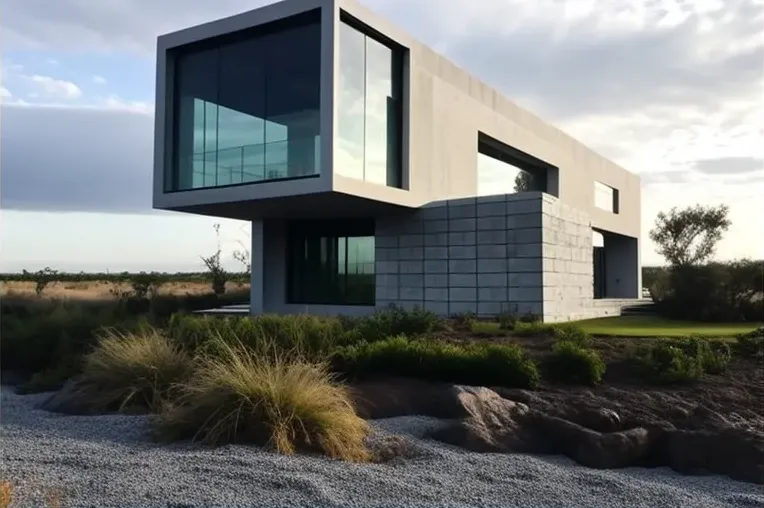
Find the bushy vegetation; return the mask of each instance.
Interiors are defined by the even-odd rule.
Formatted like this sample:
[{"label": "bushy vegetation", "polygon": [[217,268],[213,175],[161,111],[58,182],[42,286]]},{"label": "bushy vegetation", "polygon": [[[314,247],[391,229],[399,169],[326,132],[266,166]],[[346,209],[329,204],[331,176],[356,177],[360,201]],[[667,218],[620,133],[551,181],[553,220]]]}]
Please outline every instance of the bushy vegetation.
[{"label": "bushy vegetation", "polygon": [[590,345],[592,340],[590,335],[580,327],[570,323],[559,323],[551,326],[552,334],[557,341],[562,342],[568,342],[573,343],[581,347],[586,347]]},{"label": "bushy vegetation", "polygon": [[712,374],[722,374],[727,370],[731,357],[731,350],[728,344],[720,341],[711,341],[703,338],[691,337],[685,339],[661,340],[649,347],[642,359],[644,367],[649,379],[660,384],[672,384],[696,381],[705,373]]},{"label": "bushy vegetation", "polygon": [[606,370],[606,365],[597,352],[592,349],[584,347],[580,343],[568,340],[561,340],[555,344],[553,351],[545,364],[545,374],[554,381],[573,384],[595,385],[600,383]]},{"label": "bushy vegetation", "polygon": [[441,321],[435,313],[419,307],[409,310],[395,306],[391,306],[386,309],[377,311],[369,316],[358,318],[346,318],[344,321],[347,331],[354,333],[359,338],[368,342],[373,342],[397,335],[420,336],[432,333]]},{"label": "bushy vegetation", "polygon": [[333,355],[333,364],[336,369],[353,378],[378,375],[404,376],[436,381],[443,381],[461,384],[526,388],[535,388],[539,382],[539,373],[535,364],[519,346],[481,343],[454,344],[428,339],[410,339],[403,335],[371,343],[366,342],[342,348]]},{"label": "bushy vegetation", "polygon": [[111,330],[107,330],[101,333],[96,347],[85,357],[79,385],[80,397],[87,406],[95,410],[123,409],[127,407],[156,410],[169,395],[170,390],[178,383],[183,383],[192,373],[192,357],[154,328],[145,327],[137,333],[122,333]]},{"label": "bushy vegetation", "polygon": [[741,334],[736,337],[735,349],[738,354],[744,357],[764,359],[764,327],[761,327],[746,334]]},{"label": "bushy vegetation", "polygon": [[370,457],[365,446],[368,424],[357,415],[347,390],[333,378],[325,365],[306,362],[292,358],[288,361],[278,356],[263,357],[244,347],[221,344],[221,355],[200,358],[193,376],[179,386],[179,393],[176,399],[167,402],[156,420],[157,436],[164,439],[192,438],[211,445],[234,443],[250,443],[268,446],[286,455],[299,450],[324,452],[329,457],[348,460],[366,460]]},{"label": "bushy vegetation", "polygon": [[749,260],[738,260],[730,262],[718,262],[695,266],[673,267],[651,287],[651,292],[661,314],[671,318],[713,322],[728,322],[739,321],[764,322],[764,262]]}]

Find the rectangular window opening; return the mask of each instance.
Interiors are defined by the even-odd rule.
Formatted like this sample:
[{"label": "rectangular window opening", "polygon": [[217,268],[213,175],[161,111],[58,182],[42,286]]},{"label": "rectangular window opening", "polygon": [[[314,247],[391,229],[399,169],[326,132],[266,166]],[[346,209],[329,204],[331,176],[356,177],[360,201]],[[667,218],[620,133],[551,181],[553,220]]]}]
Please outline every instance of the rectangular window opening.
[{"label": "rectangular window opening", "polygon": [[594,181],[594,203],[596,207],[615,214],[619,214],[619,190],[598,181]]},{"label": "rectangular window opening", "polygon": [[477,184],[479,196],[517,193],[521,192],[538,191],[552,193],[549,183],[549,175],[557,173],[557,168],[531,155],[521,151],[479,132],[478,137],[477,170]]}]

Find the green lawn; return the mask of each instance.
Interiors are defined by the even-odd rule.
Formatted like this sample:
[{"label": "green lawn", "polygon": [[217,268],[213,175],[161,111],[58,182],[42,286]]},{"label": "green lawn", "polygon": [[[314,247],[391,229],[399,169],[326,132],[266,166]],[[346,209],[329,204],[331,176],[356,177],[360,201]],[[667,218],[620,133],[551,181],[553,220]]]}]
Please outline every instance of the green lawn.
[{"label": "green lawn", "polygon": [[748,323],[707,323],[669,320],[658,316],[627,315],[629,316],[615,316],[574,322],[592,335],[630,337],[675,337],[695,334],[713,337],[730,337],[751,331],[760,325]]},{"label": "green lawn", "polygon": [[[751,331],[761,324],[737,323],[708,323],[671,320],[657,316],[628,315],[608,317],[578,321],[572,322],[594,336],[639,337],[681,337],[694,334],[717,338],[733,337],[741,333],[746,333]],[[499,332],[498,323],[494,322],[479,321],[472,324],[472,332],[481,335],[492,335]]]}]

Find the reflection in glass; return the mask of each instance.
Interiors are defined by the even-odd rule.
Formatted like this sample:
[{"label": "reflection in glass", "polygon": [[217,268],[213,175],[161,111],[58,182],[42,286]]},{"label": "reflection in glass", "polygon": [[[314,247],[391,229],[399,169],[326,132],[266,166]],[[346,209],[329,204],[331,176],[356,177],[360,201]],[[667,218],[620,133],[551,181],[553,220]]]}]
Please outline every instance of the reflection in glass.
[{"label": "reflection in glass", "polygon": [[335,158],[335,170],[342,175],[375,183],[396,187],[401,187],[400,127],[401,61],[400,53],[342,22],[339,36],[340,60],[338,130],[337,151]]},{"label": "reflection in glass", "polygon": [[373,226],[359,228],[355,225],[348,226],[344,221],[306,221],[302,223],[295,223],[290,227],[288,247],[288,299],[290,303],[340,305],[375,305],[375,248],[373,232]]},{"label": "reflection in glass", "polygon": [[180,190],[251,183],[266,180],[316,175],[320,172],[319,146],[320,54],[320,26],[316,20],[293,27],[220,45],[211,49],[182,51],[175,60],[175,83],[174,162],[168,190]]}]

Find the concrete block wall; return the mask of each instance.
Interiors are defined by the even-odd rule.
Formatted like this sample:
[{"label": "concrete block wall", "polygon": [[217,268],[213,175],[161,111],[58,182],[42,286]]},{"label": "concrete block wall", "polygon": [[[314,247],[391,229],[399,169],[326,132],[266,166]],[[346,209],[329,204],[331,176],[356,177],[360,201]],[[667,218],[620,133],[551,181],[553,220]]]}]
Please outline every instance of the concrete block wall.
[{"label": "concrete block wall", "polygon": [[520,313],[542,314],[544,298],[543,285],[543,210],[545,196],[541,193],[525,193],[450,200],[431,203],[411,214],[378,220],[376,227],[376,273],[377,281],[376,306],[382,308],[394,303],[408,309],[419,306],[443,315],[465,312],[474,312],[482,316],[495,315],[505,310]]},{"label": "concrete block wall", "polygon": [[598,308],[593,305],[593,236],[590,219],[587,214],[562,203],[556,197],[544,195],[542,200],[543,272],[543,316],[545,322],[557,322],[596,317]]}]

